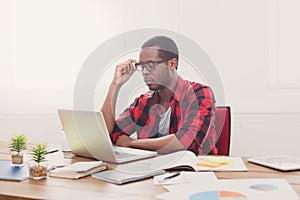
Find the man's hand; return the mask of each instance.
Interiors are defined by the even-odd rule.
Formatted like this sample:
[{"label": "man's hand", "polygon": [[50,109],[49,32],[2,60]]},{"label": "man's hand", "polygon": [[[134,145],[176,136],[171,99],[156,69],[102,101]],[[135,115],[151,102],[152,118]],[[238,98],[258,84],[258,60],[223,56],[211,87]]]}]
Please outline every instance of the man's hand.
[{"label": "man's hand", "polygon": [[133,139],[128,136],[129,135],[123,134],[121,135],[120,135],[116,142],[117,147],[118,146],[125,147],[131,147],[131,143],[133,142]]},{"label": "man's hand", "polygon": [[121,86],[127,81],[128,81],[136,69],[135,68],[133,64],[134,63],[137,61],[133,59],[130,59],[125,62],[119,64],[116,68],[113,81],[116,85]]}]

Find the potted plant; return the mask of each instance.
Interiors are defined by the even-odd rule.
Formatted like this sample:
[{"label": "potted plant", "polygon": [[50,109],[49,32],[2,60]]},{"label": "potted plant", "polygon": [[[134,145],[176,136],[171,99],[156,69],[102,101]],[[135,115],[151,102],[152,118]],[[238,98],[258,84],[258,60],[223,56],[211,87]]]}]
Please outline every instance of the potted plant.
[{"label": "potted plant", "polygon": [[9,147],[11,153],[12,163],[13,166],[18,166],[23,165],[24,150],[26,150],[27,141],[26,140],[25,136],[22,134],[16,136],[11,138],[10,142]]},{"label": "potted plant", "polygon": [[30,178],[37,179],[37,180],[39,179],[46,178],[47,176],[47,161],[46,163],[47,146],[44,144],[35,144],[32,148],[31,152],[32,158],[30,162],[29,163],[29,170]]}]

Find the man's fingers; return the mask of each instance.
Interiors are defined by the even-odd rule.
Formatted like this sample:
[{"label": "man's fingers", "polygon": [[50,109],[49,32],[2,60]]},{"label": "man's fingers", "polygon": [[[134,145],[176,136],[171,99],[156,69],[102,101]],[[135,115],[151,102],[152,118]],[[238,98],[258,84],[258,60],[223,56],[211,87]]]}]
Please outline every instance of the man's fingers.
[{"label": "man's fingers", "polygon": [[135,60],[129,60],[122,65],[121,66],[122,70],[122,74],[129,73],[133,73],[135,70],[135,66],[133,64]]}]

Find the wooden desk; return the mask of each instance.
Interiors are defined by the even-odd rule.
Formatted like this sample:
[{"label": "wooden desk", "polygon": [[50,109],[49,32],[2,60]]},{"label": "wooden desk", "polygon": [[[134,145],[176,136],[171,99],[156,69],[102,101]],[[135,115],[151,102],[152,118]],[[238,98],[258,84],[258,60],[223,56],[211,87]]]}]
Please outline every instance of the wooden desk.
[{"label": "wooden desk", "polygon": [[[90,176],[76,180],[63,179],[50,177],[39,181],[28,179],[22,182],[6,181],[0,181],[0,199],[78,199],[140,199],[155,199],[156,195],[166,191],[160,186],[155,186],[153,183],[153,179],[149,179],[141,181],[130,183],[123,185],[115,185],[110,183],[95,179]],[[215,172],[216,176],[220,179],[258,178],[286,178],[296,192],[300,195],[300,171],[290,172],[281,172],[245,162],[249,172]],[[0,142],[0,159],[10,159],[10,154],[8,153],[7,144]],[[66,154],[65,160],[69,163],[90,160],[83,158],[70,156],[70,154]]]}]

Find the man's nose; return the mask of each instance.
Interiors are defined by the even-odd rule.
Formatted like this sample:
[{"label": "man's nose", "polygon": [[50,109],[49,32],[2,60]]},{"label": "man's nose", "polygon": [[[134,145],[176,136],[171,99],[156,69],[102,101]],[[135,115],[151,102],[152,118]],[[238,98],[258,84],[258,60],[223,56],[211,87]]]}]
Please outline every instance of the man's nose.
[{"label": "man's nose", "polygon": [[151,72],[145,67],[143,67],[142,72],[143,75],[148,74]]}]

